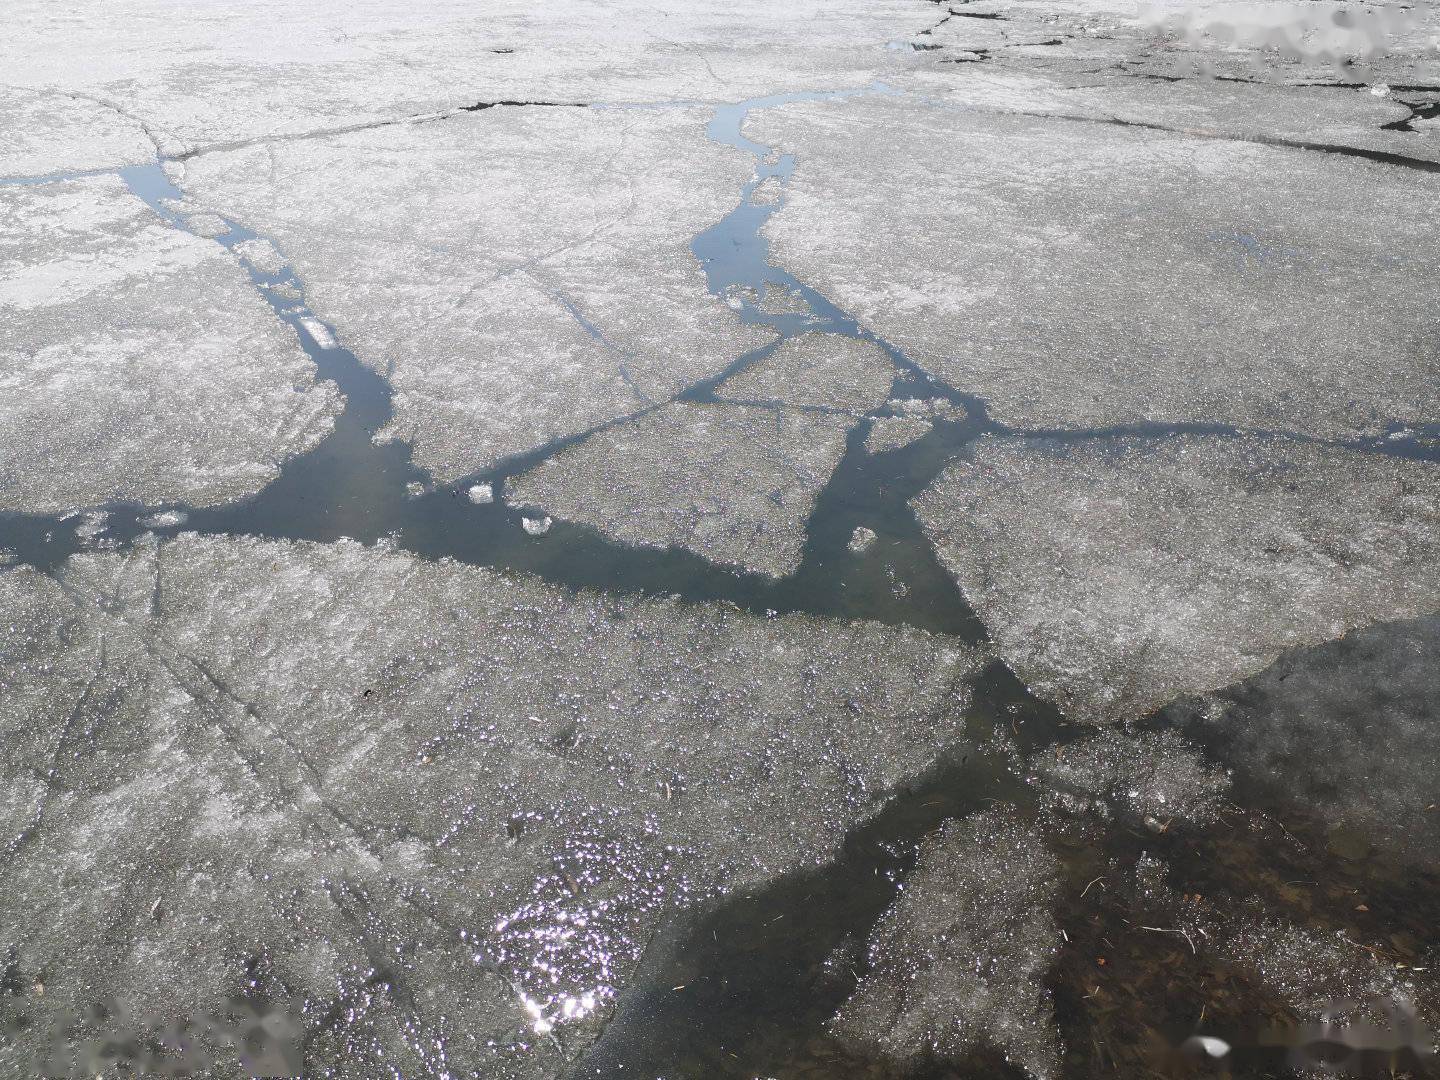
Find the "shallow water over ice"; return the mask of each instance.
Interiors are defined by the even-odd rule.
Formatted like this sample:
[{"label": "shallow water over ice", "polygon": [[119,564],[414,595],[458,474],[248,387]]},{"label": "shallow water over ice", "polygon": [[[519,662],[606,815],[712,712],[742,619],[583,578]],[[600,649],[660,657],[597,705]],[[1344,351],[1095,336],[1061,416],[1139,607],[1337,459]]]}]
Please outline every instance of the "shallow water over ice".
[{"label": "shallow water over ice", "polygon": [[[741,128],[750,110],[844,95],[804,94],[764,98],[720,108],[708,129],[712,139],[755,155],[756,169],[735,210],[695,237],[692,247],[714,295],[732,301],[742,320],[788,336],[817,331],[875,342],[896,365],[892,399],[943,399],[955,405],[914,442],[878,454],[866,449],[869,421],[856,422],[836,471],[817,498],[798,571],[777,581],[722,569],[684,551],[631,548],[563,520],[535,536],[504,498],[506,480],[559,449],[554,445],[437,489],[400,443],[374,444],[373,435],[391,419],[391,391],[384,378],[362,365],[304,300],[304,283],[265,257],[265,239],[229,221],[214,239],[240,255],[254,284],[347,402],[333,432],[318,448],[286,463],[278,479],[252,500],[220,508],[114,506],[99,543],[124,547],[149,530],[316,540],[389,538],[422,556],[525,571],[560,585],[733,603],[750,612],[793,612],[911,625],[981,643],[986,633],[927,543],[908,503],[981,434],[1000,432],[978,399],[930,380],[912,361],[792,275],[770,264],[761,228],[782,203],[795,158],[746,139]],[[576,1066],[574,1076],[818,1077],[956,1075],[868,1058],[826,1026],[864,971],[864,940],[893,901],[915,863],[917,844],[947,821],[1002,800],[1037,820],[1046,812],[1025,763],[1085,737],[996,663],[977,681],[968,734],[978,750],[925,779],[848,839],[841,859],[662,932],[596,1050]],[[1423,965],[1439,894],[1434,871],[1364,853],[1320,816],[1304,817],[1277,790],[1240,775],[1230,796],[1236,809],[1220,821],[1157,831],[1127,816],[1119,798],[1105,827],[1077,824],[1055,829],[1051,839],[1063,865],[1058,919],[1066,941],[1049,979],[1068,1077],[1154,1066],[1157,1040],[1176,1046],[1196,1031],[1225,1037],[1257,1075],[1269,1075],[1283,1053],[1260,1045],[1258,1025],[1284,1016],[1278,995],[1258,980],[1238,980],[1173,936],[1144,929],[1144,897],[1126,892],[1120,879],[1148,853],[1164,858],[1177,891],[1225,901],[1259,895],[1278,917],[1319,922],[1366,942],[1385,932],[1390,964]],[[48,570],[88,543],[77,531],[84,520],[0,516],[0,549]],[[217,230],[187,221],[183,197],[158,164],[120,171],[132,191],[178,228]],[[1159,731],[1185,726],[1213,765],[1232,765],[1227,744],[1188,719],[1162,713],[1147,724]],[[683,401],[714,402],[720,382],[774,351],[768,344],[680,396]],[[982,1050],[959,1076],[1019,1076],[998,1054]],[[1410,439],[1366,448],[1440,461],[1438,448]],[[1135,433],[1235,435],[1234,430],[1201,425],[1155,425]],[[857,527],[877,534],[862,552],[848,546]],[[469,495],[475,484],[493,485],[493,502]],[[1081,441],[1092,434],[1071,431],[1051,437]]]}]

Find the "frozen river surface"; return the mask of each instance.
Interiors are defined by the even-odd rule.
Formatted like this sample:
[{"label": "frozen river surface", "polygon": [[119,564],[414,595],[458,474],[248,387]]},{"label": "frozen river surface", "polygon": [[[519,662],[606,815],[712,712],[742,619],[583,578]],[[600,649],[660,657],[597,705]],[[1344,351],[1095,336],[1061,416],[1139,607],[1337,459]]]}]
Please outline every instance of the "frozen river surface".
[{"label": "frozen river surface", "polygon": [[1316,1075],[1322,1059],[1360,1075],[1429,1075],[1440,1020],[1440,579],[1440,12],[1428,4],[998,0],[679,3],[267,0],[11,0],[0,55],[0,1076],[194,1075],[460,1078],[876,1078]]}]

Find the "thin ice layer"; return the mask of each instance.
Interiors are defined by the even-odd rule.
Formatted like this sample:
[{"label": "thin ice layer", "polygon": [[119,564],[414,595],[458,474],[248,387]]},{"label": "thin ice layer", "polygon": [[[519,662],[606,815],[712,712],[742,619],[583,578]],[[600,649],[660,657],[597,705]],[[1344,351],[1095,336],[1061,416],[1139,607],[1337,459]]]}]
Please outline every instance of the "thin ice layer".
[{"label": "thin ice layer", "polygon": [[1389,853],[1406,860],[1440,867],[1440,814],[1436,814],[1434,764],[1440,757],[1440,617],[1429,616],[1367,627],[1313,649],[1288,652],[1266,670],[1238,685],[1176,707],[1178,717],[1186,719],[1252,782]]},{"label": "thin ice layer", "polygon": [[1060,1052],[1051,999],[1043,979],[1059,947],[1060,934],[1051,911],[1059,885],[1060,866],[1037,831],[1008,807],[998,806],[962,820],[950,819],[920,844],[917,868],[905,879],[904,890],[877,923],[868,943],[869,969],[831,1023],[839,1038],[900,1065],[962,1056],[980,1047],[996,1048],[1027,1075],[1042,1080],[1059,1074]]},{"label": "thin ice layer", "polygon": [[1440,609],[1440,470],[1432,463],[1298,442],[1189,436],[1156,442],[1133,438],[1075,443],[988,437],[976,443],[972,460],[954,464],[913,503],[926,532],[1010,666],[1040,695],[1055,701],[1074,719],[1099,723],[1144,714],[1179,696],[1214,690],[1260,672],[1284,650],[1337,638],[1356,626]]},{"label": "thin ice layer", "polygon": [[186,536],[125,554],[76,557],[53,579],[26,568],[0,569],[0,722],[3,770],[0,920],[10,952],[0,1020],[35,1019],[0,1068],[22,1073],[56,1012],[113,997],[131,1013],[170,1019],[219,1007],[228,992],[261,995],[304,1028],[306,1071],[542,1078],[561,1071],[555,1033],[570,1054],[586,1046],[662,920],[680,909],[830,858],[848,831],[962,738],[966,680],[980,665],[964,645],[911,630],[792,617],[758,619],[727,607],[609,598],[343,542],[327,546]]},{"label": "thin ice layer", "polygon": [[341,342],[394,386],[395,419],[384,434],[413,442],[417,462],[443,483],[631,413],[713,375],[772,335],[744,324],[721,300],[711,296],[688,242],[734,207],[752,166],[748,156],[713,144],[705,135],[707,112],[690,109],[637,111],[502,106],[436,123],[392,127],[203,156],[188,163],[181,182],[188,194],[275,241],[304,282],[310,307],[335,328]]},{"label": "thin ice layer", "polygon": [[1151,421],[1199,421],[1323,436],[1352,436],[1435,419],[1431,389],[1440,366],[1440,312],[1414,301],[1440,273],[1440,249],[1428,240],[1440,226],[1437,179],[1429,174],[1350,158],[1117,126],[944,108],[909,98],[870,95],[835,103],[797,103],[751,115],[747,136],[797,154],[800,161],[785,204],[765,226],[776,260],[950,385],[985,398],[995,419],[1022,428],[1091,428]]},{"label": "thin ice layer", "polygon": [[780,578],[795,571],[802,561],[808,519],[817,497],[843,455],[852,417],[790,409],[722,404],[677,403],[653,411],[632,422],[607,429],[543,462],[507,484],[507,499],[517,505],[538,507],[564,520],[587,524],[625,543],[687,549],[712,561]]},{"label": "thin ice layer", "polygon": [[0,467],[0,510],[45,513],[117,500],[214,504],[253,495],[275,477],[284,459],[315,446],[330,429],[342,400],[332,385],[315,383],[315,368],[224,249],[163,224],[115,178],[96,178],[0,189]]},{"label": "thin ice layer", "polygon": [[155,158],[155,148],[139,125],[98,102],[56,93],[0,86],[0,178],[37,177],[55,173],[143,164]]},{"label": "thin ice layer", "polygon": [[716,394],[728,400],[769,402],[792,406],[809,406],[865,413],[885,402],[895,378],[895,367],[882,350],[871,342],[837,334],[807,332],[785,340],[774,351],[720,384]]}]

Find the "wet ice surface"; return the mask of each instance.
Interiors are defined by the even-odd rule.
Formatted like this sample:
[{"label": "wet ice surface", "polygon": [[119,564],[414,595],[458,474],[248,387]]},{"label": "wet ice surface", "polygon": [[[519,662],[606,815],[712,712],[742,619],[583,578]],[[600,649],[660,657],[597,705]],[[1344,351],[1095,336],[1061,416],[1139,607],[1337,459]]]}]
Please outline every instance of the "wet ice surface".
[{"label": "wet ice surface", "polygon": [[1434,610],[1440,603],[1436,558],[1440,548],[1440,474],[1430,462],[1282,440],[1186,436],[1164,440],[1132,438],[1080,443],[987,436],[914,502],[927,533],[1011,667],[1039,694],[1057,702],[1074,719],[1095,722],[1140,716],[1182,695],[1215,690],[1261,671],[1284,650],[1339,637],[1354,627]]},{"label": "wet ice surface", "polygon": [[636,411],[712,376],[773,335],[745,324],[708,292],[689,247],[691,237],[730,210],[751,166],[745,156],[705,138],[705,113],[682,109],[635,111],[502,106],[438,121],[206,155],[186,161],[181,187],[276,243],[304,282],[308,303],[335,330],[340,342],[393,386],[395,418],[381,436],[413,443],[415,460],[440,482],[450,481]]},{"label": "wet ice surface", "polygon": [[275,478],[283,460],[316,445],[327,433],[342,401],[332,384],[319,384],[293,333],[277,322],[224,249],[163,224],[113,176],[0,189],[0,314],[6,331],[0,342],[0,510],[45,513],[115,501],[214,504],[254,494]]},{"label": "wet ice surface", "polygon": [[842,1038],[877,1047],[884,1056],[902,1061],[955,1058],[980,1045],[996,1047],[1028,1076],[1045,1079],[1059,1074],[1060,1046],[1043,977],[1060,943],[1060,933],[1048,911],[1058,889],[1059,866],[1034,827],[1007,809],[991,809],[961,821],[950,821],[921,844],[917,865],[894,904],[879,920],[867,946],[870,969],[832,1022]]},{"label": "wet ice surface", "polygon": [[[1410,998],[1432,1027],[1437,830],[1433,791],[1436,511],[1433,440],[1436,10],[1432,7],[1215,3],[1141,11],[1109,3],[569,4],[211,4],[183,19],[151,0],[18,3],[1,39],[0,188],[19,252],[0,318],[17,433],[0,439],[0,511],[0,582],[0,926],[0,1072],[28,1075],[46,1023],[65,1010],[120,999],[106,1031],[137,1054],[147,1012],[171,1021],[237,998],[294,1012],[303,1040],[275,1073],[432,1076],[859,1077],[1168,1075],[1174,1048],[1198,1032],[1234,1047],[1234,1075],[1288,1075],[1282,1051],[1257,1051],[1256,1031],[1316,1019],[1335,995],[1362,997],[1361,1021]],[[92,445],[67,407],[80,399],[107,422]],[[34,268],[57,265],[90,290],[78,301]],[[126,380],[99,364],[125,341]]]},{"label": "wet ice surface", "polygon": [[1026,428],[1092,428],[1153,421],[1210,423],[1346,438],[1436,420],[1429,393],[1436,370],[1434,309],[1409,299],[1440,271],[1434,244],[1436,182],[1428,174],[1344,158],[1152,131],[969,110],[951,111],[910,97],[878,94],[835,102],[791,104],[751,116],[745,134],[796,154],[800,162],[785,204],[765,227],[780,263],[950,385],[985,399],[995,420]]},{"label": "wet ice surface", "polygon": [[[536,582],[346,543],[323,546],[188,537],[118,555],[77,556],[55,580],[20,566],[0,573],[9,619],[3,639],[6,800],[4,923],[13,929],[10,969],[22,988],[4,1007],[37,1020],[114,995],[136,1013],[175,1017],[245,991],[285,1004],[304,1027],[309,1068],[435,1075],[442,1065],[487,1076],[552,1076],[592,1035],[663,919],[729,891],[828,860],[847,832],[964,739],[961,720],[977,656],[963,645],[914,631],[565,592]],[[23,1036],[7,1060],[16,1068],[36,1046]]]}]

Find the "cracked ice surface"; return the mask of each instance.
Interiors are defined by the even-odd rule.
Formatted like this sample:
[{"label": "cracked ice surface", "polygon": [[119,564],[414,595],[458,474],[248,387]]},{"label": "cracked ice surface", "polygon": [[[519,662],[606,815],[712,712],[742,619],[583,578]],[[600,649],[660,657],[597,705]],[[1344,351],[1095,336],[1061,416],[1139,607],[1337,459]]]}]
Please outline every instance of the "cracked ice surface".
[{"label": "cracked ice surface", "polygon": [[116,178],[96,178],[0,189],[0,491],[0,510],[46,513],[115,500],[212,504],[252,495],[277,475],[282,460],[316,445],[330,429],[342,399],[332,385],[315,383],[315,371],[292,333],[276,321],[233,258],[220,247],[165,225]]},{"label": "cracked ice surface", "polygon": [[342,343],[394,385],[395,419],[384,435],[413,441],[416,461],[443,483],[624,415],[722,371],[734,359],[772,337],[769,331],[745,326],[723,302],[711,296],[688,241],[732,209],[753,166],[749,156],[714,144],[705,135],[706,110],[638,111],[500,107],[436,124],[408,125],[206,156],[188,162],[181,182],[187,193],[275,241],[305,283],[310,307],[335,328]]},{"label": "cracked ice surface", "polygon": [[138,124],[127,124],[109,109],[97,103],[60,94],[0,87],[0,177],[36,177],[52,173],[148,163],[156,152]]},{"label": "cracked ice surface", "polygon": [[868,945],[870,967],[831,1024],[840,1038],[903,1064],[928,1057],[956,1058],[981,1045],[1001,1050],[1009,1061],[1039,1080],[1058,1075],[1060,1047],[1044,977],[1058,949],[1060,934],[1050,910],[1059,885],[1059,864],[1035,829],[1007,807],[995,807],[962,820],[951,819],[920,844],[918,866],[906,879],[903,892],[878,921]]},{"label": "cracked ice surface", "polygon": [[9,0],[0,45],[0,70],[9,84],[53,86],[94,96],[146,121],[166,153],[183,153],[203,146],[366,124],[497,100],[644,102],[686,100],[733,101],[764,93],[865,85],[880,68],[901,62],[883,50],[884,42],[933,22],[930,10],[912,0],[796,0],[782,5],[756,0],[718,5],[678,0],[562,0],[538,5],[527,0],[489,0],[481,10],[470,0],[319,0],[299,6],[280,0],[213,0],[178,17],[170,0]]},{"label": "cracked ice surface", "polygon": [[1385,623],[1357,630],[1336,642],[1285,654],[1265,671],[1240,684],[1176,708],[1179,715],[1196,720],[1201,730],[1210,732],[1231,762],[1256,782],[1391,853],[1413,861],[1440,866],[1440,815],[1435,814],[1434,762],[1440,759],[1440,732],[1433,719],[1440,694],[1440,616]]},{"label": "cracked ice surface", "polygon": [[1109,126],[940,108],[909,99],[871,96],[835,103],[797,103],[751,115],[746,134],[799,155],[785,204],[765,226],[778,261],[952,386],[985,397],[996,420],[1016,426],[1082,428],[1154,421],[1197,421],[1343,437],[1432,420],[1440,314],[1412,301],[1440,274],[1440,249],[1428,240],[1440,225],[1436,180],[1426,174],[1328,155]]},{"label": "cracked ice surface", "polygon": [[1384,125],[1407,119],[1411,110],[1394,99],[1378,97],[1364,89],[1278,85],[1199,79],[1174,82],[1133,76],[1112,68],[1097,71],[1067,63],[975,70],[960,81],[944,69],[924,69],[893,78],[893,84],[949,106],[1032,113],[1181,129],[1187,133],[1242,139],[1277,139],[1381,152],[1440,162],[1440,138],[1418,131],[1385,130]]},{"label": "cracked ice surface", "polygon": [[1320,643],[1377,620],[1417,615],[1440,608],[1440,470],[1432,464],[1359,451],[1272,440],[1183,437],[1162,441],[1130,439],[1072,444],[989,436],[975,444],[972,460],[953,465],[913,503],[927,534],[1009,665],[1037,694],[1053,700],[1074,719],[1101,722],[1144,714],[1179,696],[1215,690],[1262,671],[1285,649]]},{"label": "cracked ice surface", "polygon": [[724,381],[716,393],[728,400],[776,403],[788,406],[810,406],[864,413],[884,402],[895,380],[895,366],[877,345],[844,335],[810,332],[787,339],[766,356]]},{"label": "cracked ice surface", "polygon": [[843,456],[852,416],[756,406],[675,403],[595,435],[512,480],[505,496],[514,505],[538,507],[564,520],[587,524],[625,543],[687,549],[713,561],[778,578],[794,572],[802,561],[807,522],[819,493]]},{"label": "cracked ice surface", "polygon": [[346,542],[324,545],[185,537],[119,554],[73,557],[54,580],[24,566],[0,571],[0,727],[4,730],[0,917],[11,952],[2,1020],[24,1012],[41,1022],[0,1069],[20,1069],[52,1012],[114,996],[132,1011],[175,1018],[244,988],[297,1013],[308,1033],[306,1070],[535,1078],[559,1071],[549,1027],[560,1028],[571,1053],[586,1045],[662,919],[684,907],[830,858],[849,830],[961,740],[968,679],[980,663],[966,646],[917,631],[790,616],[764,620],[727,607],[605,597]]}]

